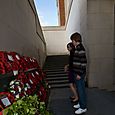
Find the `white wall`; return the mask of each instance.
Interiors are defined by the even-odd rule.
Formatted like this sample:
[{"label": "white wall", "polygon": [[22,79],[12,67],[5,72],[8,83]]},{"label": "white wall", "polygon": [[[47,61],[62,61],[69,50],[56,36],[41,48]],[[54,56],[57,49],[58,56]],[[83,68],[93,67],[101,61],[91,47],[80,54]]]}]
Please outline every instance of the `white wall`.
[{"label": "white wall", "polygon": [[67,54],[67,47],[66,49],[67,39],[65,37],[65,31],[64,27],[44,27],[43,30],[44,31],[44,35],[46,42],[47,51],[47,55],[63,55]]},{"label": "white wall", "polygon": [[[43,65],[46,55],[45,47],[45,43],[41,29],[38,18],[37,19],[36,13],[33,2],[33,0],[27,1],[29,0],[3,0],[1,1],[0,2],[0,50],[9,51],[14,51],[20,53],[20,54],[29,56],[34,57],[38,60],[41,66]],[[35,32],[37,31],[38,33]]]},{"label": "white wall", "polygon": [[70,9],[71,5],[73,0],[64,0],[65,6],[65,17],[66,21],[67,21]]},{"label": "white wall", "polygon": [[68,41],[69,41],[69,39],[72,33],[77,32],[81,33],[81,34],[84,40],[85,39],[87,38],[87,0],[73,0],[72,6],[71,8],[69,17],[66,29],[66,33]]}]

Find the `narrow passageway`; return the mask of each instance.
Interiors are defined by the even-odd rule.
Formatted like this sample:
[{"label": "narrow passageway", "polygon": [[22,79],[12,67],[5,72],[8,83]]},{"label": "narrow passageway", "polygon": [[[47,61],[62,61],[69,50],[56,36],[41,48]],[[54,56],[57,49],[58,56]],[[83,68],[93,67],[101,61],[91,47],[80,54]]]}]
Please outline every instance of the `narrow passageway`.
[{"label": "narrow passageway", "polygon": [[[47,75],[47,79],[51,87],[49,97],[48,106],[48,110],[52,111],[54,114],[55,115],[75,115],[74,113],[75,109],[73,108],[73,104],[70,100],[69,97],[71,94],[69,88],[69,86],[67,80],[67,74],[63,72],[64,68],[63,68],[66,63],[67,65],[68,58],[67,56],[48,56],[46,62],[44,66],[44,71],[45,71]],[[115,104],[115,92],[110,92],[106,90],[101,90],[97,88],[86,88],[87,94],[87,99],[88,111],[83,115],[115,115],[115,108],[114,110]],[[64,84],[64,80],[66,80],[65,82]]]},{"label": "narrow passageway", "polygon": [[73,109],[71,105],[71,103],[69,99],[70,93],[68,79],[67,73],[64,72],[64,67],[67,63],[68,65],[68,56],[66,55],[62,55],[64,56],[48,56],[46,60],[45,66],[44,67],[44,71],[45,71],[47,75],[47,79],[50,86],[51,87],[50,92],[49,98],[48,109],[54,113],[54,115],[73,115],[74,113]]}]

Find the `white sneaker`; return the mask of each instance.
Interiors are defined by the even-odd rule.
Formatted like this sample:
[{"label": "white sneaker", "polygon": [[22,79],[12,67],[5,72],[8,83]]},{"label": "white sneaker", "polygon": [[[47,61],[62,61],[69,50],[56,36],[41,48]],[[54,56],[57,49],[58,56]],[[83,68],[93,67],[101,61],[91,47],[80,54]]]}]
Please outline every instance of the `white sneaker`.
[{"label": "white sneaker", "polygon": [[77,109],[80,108],[79,102],[78,104],[73,106],[73,107]]},{"label": "white sneaker", "polygon": [[84,109],[79,108],[79,109],[75,111],[75,114],[81,114],[86,112],[88,110],[86,108]]}]

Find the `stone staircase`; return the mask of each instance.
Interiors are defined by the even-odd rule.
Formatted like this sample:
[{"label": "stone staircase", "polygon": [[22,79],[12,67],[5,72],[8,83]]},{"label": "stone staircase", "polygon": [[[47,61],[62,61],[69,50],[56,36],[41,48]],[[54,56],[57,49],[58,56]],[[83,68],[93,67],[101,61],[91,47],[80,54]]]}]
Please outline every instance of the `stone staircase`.
[{"label": "stone staircase", "polygon": [[58,88],[69,87],[68,78],[68,76],[66,72],[64,72],[64,67],[67,63],[68,65],[68,56],[66,55],[61,55],[59,56],[48,56],[46,59],[45,65],[44,65],[43,69],[45,72],[47,76],[46,78],[51,88]]}]

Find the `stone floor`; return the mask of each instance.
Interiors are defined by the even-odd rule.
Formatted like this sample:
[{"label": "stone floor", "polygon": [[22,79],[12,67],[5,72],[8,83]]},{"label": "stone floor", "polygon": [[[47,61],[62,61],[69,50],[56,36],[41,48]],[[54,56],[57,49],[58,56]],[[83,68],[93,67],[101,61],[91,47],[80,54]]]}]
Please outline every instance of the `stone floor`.
[{"label": "stone floor", "polygon": [[[96,88],[88,88],[86,89],[87,93],[87,97],[88,111],[84,114],[82,115],[115,115],[115,92],[109,92],[105,90],[100,90]],[[55,89],[51,89],[50,92],[49,100],[48,109],[54,113],[54,115],[75,115],[74,112],[75,110],[73,108],[73,102],[72,104],[69,98],[69,97],[71,94],[69,88],[53,88]]]}]

